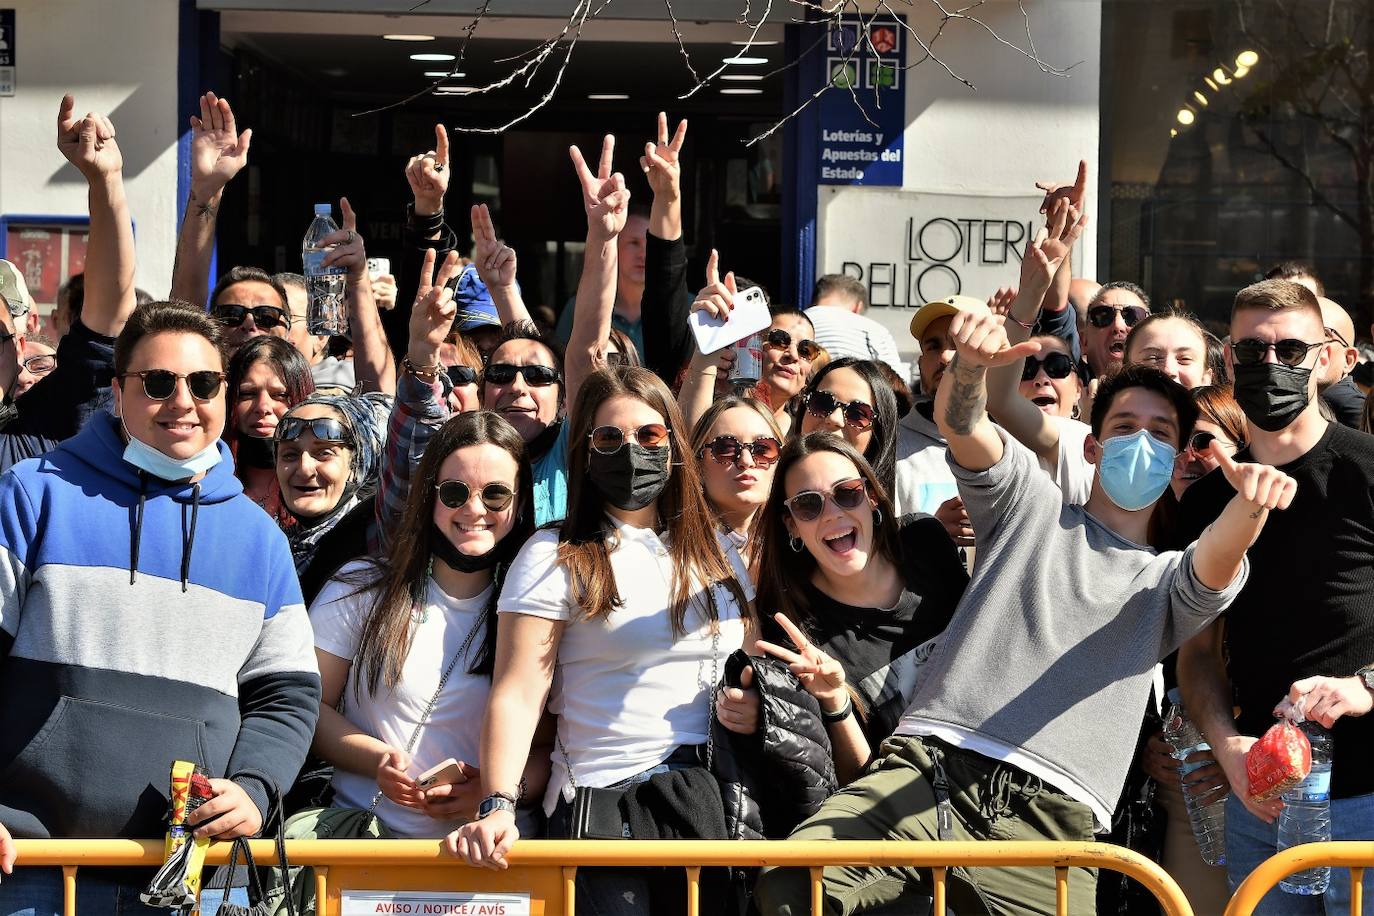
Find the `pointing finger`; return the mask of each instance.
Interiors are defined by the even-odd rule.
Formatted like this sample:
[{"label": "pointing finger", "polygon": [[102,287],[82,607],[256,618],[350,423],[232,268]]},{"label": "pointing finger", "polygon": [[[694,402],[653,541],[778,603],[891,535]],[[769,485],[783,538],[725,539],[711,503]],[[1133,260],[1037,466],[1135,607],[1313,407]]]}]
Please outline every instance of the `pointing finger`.
[{"label": "pointing finger", "polygon": [[709,256],[706,268],[706,286],[713,286],[719,283],[719,273],[718,269],[719,259],[718,250],[712,249]]},{"label": "pointing finger", "polygon": [[436,158],[440,164],[447,166],[449,159],[449,140],[446,128],[442,123],[437,123],[435,127],[436,147],[435,145]]}]

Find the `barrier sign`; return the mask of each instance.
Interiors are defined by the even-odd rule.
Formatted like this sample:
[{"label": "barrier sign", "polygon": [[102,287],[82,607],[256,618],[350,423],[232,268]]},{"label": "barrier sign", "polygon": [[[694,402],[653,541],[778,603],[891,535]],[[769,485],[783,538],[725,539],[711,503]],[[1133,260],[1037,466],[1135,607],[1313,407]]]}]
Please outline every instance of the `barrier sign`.
[{"label": "barrier sign", "polygon": [[526,894],[477,892],[471,893],[423,891],[402,891],[342,890],[341,895],[341,916],[531,916],[530,896]]}]

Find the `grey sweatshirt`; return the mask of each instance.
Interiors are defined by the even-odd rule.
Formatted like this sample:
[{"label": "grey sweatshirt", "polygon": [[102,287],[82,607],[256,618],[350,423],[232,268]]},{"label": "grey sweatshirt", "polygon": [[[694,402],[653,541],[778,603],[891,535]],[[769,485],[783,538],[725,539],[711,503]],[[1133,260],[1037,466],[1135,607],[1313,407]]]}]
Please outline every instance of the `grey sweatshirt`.
[{"label": "grey sweatshirt", "polygon": [[[1061,493],[1026,448],[1000,431],[1006,449],[999,463],[979,474],[950,463],[979,541],[979,559],[970,584],[923,675],[922,683],[895,733],[936,735],[988,756],[1033,761],[1044,778],[1062,792],[1085,801],[1098,813],[1115,809],[1135,747],[1155,664],[1222,612],[1244,585],[1249,563],[1223,592],[1212,591],[1197,580],[1191,564],[1195,543],[1182,552],[1158,553],[1120,537],[1078,506],[1065,505]],[[997,746],[1012,749],[1010,756],[997,754]]]}]

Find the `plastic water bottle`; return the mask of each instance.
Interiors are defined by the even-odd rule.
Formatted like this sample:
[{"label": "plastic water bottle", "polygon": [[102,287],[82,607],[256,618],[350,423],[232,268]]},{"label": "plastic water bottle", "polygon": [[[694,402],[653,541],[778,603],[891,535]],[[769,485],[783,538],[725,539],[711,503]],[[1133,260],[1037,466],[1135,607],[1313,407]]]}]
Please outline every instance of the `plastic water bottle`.
[{"label": "plastic water bottle", "polygon": [[[1311,744],[1312,768],[1304,781],[1283,794],[1284,807],[1280,815],[1278,833],[1278,846],[1280,850],[1307,843],[1331,841],[1330,798],[1331,760],[1331,737],[1329,732],[1317,723],[1307,721],[1301,725]],[[1324,866],[1306,870],[1287,877],[1280,882],[1281,889],[1286,893],[1310,896],[1324,894],[1330,881],[1330,868]]]},{"label": "plastic water bottle", "polygon": [[345,298],[345,269],[336,265],[322,266],[322,261],[333,246],[321,246],[320,241],[339,228],[332,218],[332,209],[329,203],[314,204],[314,218],[303,240],[302,256],[308,296],[307,319],[307,332],[313,335],[348,335],[349,324]]},{"label": "plastic water bottle", "polygon": [[1207,764],[1203,762],[1185,763],[1186,758],[1200,751],[1210,751],[1210,747],[1196,726],[1187,718],[1176,688],[1167,694],[1170,705],[1162,734],[1173,750],[1173,755],[1180,763],[1180,782],[1194,835],[1202,858],[1208,865],[1216,866],[1225,864],[1225,795],[1210,804],[1202,805],[1200,799],[1211,793],[1212,786],[1185,787],[1186,777]]}]

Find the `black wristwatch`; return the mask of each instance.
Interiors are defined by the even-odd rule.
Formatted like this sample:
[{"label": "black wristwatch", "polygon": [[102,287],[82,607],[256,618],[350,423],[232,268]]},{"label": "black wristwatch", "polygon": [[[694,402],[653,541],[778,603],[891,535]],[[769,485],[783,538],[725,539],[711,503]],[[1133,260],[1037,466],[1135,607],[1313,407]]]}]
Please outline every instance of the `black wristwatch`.
[{"label": "black wristwatch", "polygon": [[508,811],[512,813],[516,812],[516,801],[504,793],[495,793],[486,797],[480,804],[477,811],[477,820],[483,819],[494,812],[500,810]]},{"label": "black wristwatch", "polygon": [[1374,665],[1368,665],[1357,670],[1355,674],[1362,682],[1366,689],[1374,693]]}]

